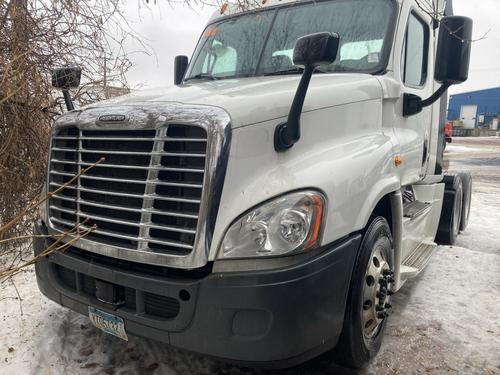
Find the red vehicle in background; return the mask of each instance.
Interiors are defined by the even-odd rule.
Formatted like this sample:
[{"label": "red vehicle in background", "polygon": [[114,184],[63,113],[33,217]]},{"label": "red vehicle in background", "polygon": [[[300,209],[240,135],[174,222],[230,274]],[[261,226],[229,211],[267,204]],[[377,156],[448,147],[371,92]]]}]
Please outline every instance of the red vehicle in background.
[{"label": "red vehicle in background", "polygon": [[446,147],[447,142],[448,143],[452,143],[452,140],[453,126],[452,122],[446,122],[444,126],[444,132],[443,151]]}]

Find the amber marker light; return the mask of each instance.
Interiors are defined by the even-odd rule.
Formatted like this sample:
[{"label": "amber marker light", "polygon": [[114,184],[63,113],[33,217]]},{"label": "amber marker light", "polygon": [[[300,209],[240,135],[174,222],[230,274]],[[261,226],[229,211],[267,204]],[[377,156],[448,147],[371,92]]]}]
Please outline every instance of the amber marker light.
[{"label": "amber marker light", "polygon": [[314,212],[313,218],[311,224],[311,234],[309,239],[304,246],[304,250],[312,248],[317,242],[319,238],[322,221],[323,213],[323,209],[324,203],[322,198],[316,194],[311,197],[312,201],[312,208]]}]

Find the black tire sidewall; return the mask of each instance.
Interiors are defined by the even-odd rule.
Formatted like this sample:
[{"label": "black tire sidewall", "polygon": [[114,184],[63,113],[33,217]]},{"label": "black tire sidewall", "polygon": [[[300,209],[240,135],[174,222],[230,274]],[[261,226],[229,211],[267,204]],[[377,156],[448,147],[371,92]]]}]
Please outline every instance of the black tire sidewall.
[{"label": "black tire sidewall", "polygon": [[361,309],[363,302],[363,291],[368,263],[371,259],[371,255],[374,248],[379,245],[384,249],[384,252],[392,268],[393,264],[393,247],[391,231],[385,218],[381,217],[376,217],[370,224],[366,231],[361,244],[353,271],[347,304],[343,330],[339,343],[338,359],[341,363],[350,367],[360,369],[366,367],[371,359],[375,356],[380,348],[382,341],[387,319],[383,321],[376,336],[367,343],[364,340],[361,316]]},{"label": "black tire sidewall", "polygon": [[468,172],[460,172],[459,175],[462,181],[462,188],[463,192],[462,207],[460,227],[460,231],[464,231],[467,228],[469,220],[471,206],[472,192],[472,175]]},{"label": "black tire sidewall", "polygon": [[455,218],[454,216],[457,198],[461,199],[462,204],[463,196],[463,189],[461,177],[457,174],[453,173],[445,175],[443,181],[445,184],[445,194],[443,198],[443,204],[438,231],[436,238],[436,242],[443,245],[453,245],[455,242],[460,229],[460,222],[462,214],[461,207],[458,219],[459,221],[456,231],[455,228]]},{"label": "black tire sidewall", "polygon": [[[460,222],[462,217],[463,195],[464,191],[461,179],[458,175],[455,181],[454,187],[455,193],[453,202],[453,206],[451,215],[452,215],[450,222],[451,244],[454,244],[460,231]],[[458,223],[455,222],[455,213],[456,207],[457,202],[460,202],[460,205],[458,217]]]}]

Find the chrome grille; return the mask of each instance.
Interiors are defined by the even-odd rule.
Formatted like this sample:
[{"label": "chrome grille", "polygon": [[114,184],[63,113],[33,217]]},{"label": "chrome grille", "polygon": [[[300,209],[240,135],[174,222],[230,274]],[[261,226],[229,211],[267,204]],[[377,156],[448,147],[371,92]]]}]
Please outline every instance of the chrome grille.
[{"label": "chrome grille", "polygon": [[97,229],[88,234],[84,239],[125,249],[180,255],[189,254],[194,248],[204,181],[207,149],[207,133],[204,128],[192,125],[178,125],[172,124],[154,129],[129,129],[125,130],[81,129],[74,127],[60,127],[52,139],[49,175],[49,191],[55,191],[86,167],[93,165],[101,158],[106,158],[77,179],[69,186],[51,197],[49,201],[49,218],[54,229],[65,232],[79,224],[83,230],[97,224]]}]

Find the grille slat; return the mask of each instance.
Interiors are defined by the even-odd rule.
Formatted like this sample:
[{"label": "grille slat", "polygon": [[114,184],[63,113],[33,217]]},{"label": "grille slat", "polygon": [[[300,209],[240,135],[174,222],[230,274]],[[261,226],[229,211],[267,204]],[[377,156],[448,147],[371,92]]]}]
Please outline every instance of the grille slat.
[{"label": "grille slat", "polygon": [[[91,233],[99,234],[103,235],[137,242],[140,241],[147,241],[161,245],[166,245],[183,249],[193,250],[193,246],[185,243],[178,242],[152,238],[143,238],[136,236],[129,236],[114,232],[100,229],[96,229]],[[74,223],[66,220],[52,217],[52,221],[68,226],[74,226]],[[79,228],[83,230],[88,230],[92,227],[84,224],[80,224]]]},{"label": "grille slat", "polygon": [[94,150],[83,148],[80,151],[81,154],[104,154],[117,155],[144,156],[151,156],[156,155],[159,153],[149,152],[130,152],[126,151],[104,150],[100,150],[98,149]]},{"label": "grille slat", "polygon": [[[134,184],[141,183],[146,183],[146,181],[134,179],[111,178],[96,176],[83,175],[79,178],[90,180],[109,181],[113,182],[134,183]],[[167,186],[171,186],[193,188],[203,188],[202,184],[187,183],[173,182],[165,182],[158,180],[153,181],[156,185]],[[49,172],[54,175],[63,176],[72,178],[76,175],[74,173],[54,171]]]},{"label": "grille slat", "polygon": [[[204,169],[196,168],[172,168],[161,166],[154,166],[148,167],[137,165],[117,164],[113,164],[99,163],[92,168],[108,168],[112,169],[116,168],[129,169],[152,170],[164,171],[181,172],[200,173],[204,173]],[[78,162],[74,161],[55,158],[51,158],[51,163],[55,163],[66,164],[76,166],[81,166],[86,167],[94,165],[96,163],[86,162]]]},{"label": "grille slat", "polygon": [[97,224],[97,228],[87,235],[85,239],[131,250],[179,254],[190,253],[194,246],[204,181],[207,140],[207,133],[202,127],[183,125],[169,125],[155,130],[80,130],[74,127],[60,129],[54,137],[51,152],[49,179],[49,192],[60,188],[83,168],[90,166],[104,156],[105,161],[96,165],[71,184],[50,198],[49,207],[50,218],[53,226],[63,232],[78,225],[85,230]]},{"label": "grille slat", "polygon": [[[126,197],[142,199],[162,200],[169,201],[200,204],[200,200],[192,198],[179,198],[175,197],[163,196],[156,194],[146,194],[142,195],[125,193],[113,191],[99,190],[98,189],[78,188],[77,186],[69,185],[63,189],[70,189],[79,190],[82,192],[86,192],[107,195],[112,195],[122,197]],[[51,182],[50,185],[54,186],[58,188],[63,187],[65,184]]]},{"label": "grille slat", "polygon": [[[78,138],[81,140],[86,140],[109,141],[125,141],[129,142],[138,141],[153,141],[184,142],[199,142],[204,143],[208,140],[201,138],[167,138],[169,137],[161,138],[144,138],[136,137],[132,139],[131,138],[117,137],[85,137],[83,136]],[[65,137],[55,136],[52,140],[74,140],[78,139],[75,137]]]},{"label": "grille slat", "polygon": [[[50,159],[51,163],[59,163],[86,167],[94,165],[94,168],[120,168],[131,169],[154,170],[162,171],[181,172],[200,173],[204,173],[204,169],[196,168],[175,168],[160,166],[156,166],[146,167],[138,165],[116,164],[111,164],[101,163],[97,164],[88,162],[77,162],[73,161],[54,158]],[[102,152],[103,156],[106,153]]]},{"label": "grille slat", "polygon": [[76,215],[77,214],[77,210],[65,209],[67,208],[60,207],[53,205],[49,206],[50,209],[63,212],[70,214]]},{"label": "grille slat", "polygon": [[[92,150],[83,148],[79,151],[83,154],[89,153],[94,154],[100,154],[125,155],[129,155],[156,156],[154,155],[177,157],[186,157],[201,158],[205,158],[204,154],[197,153],[193,153],[159,152],[136,152],[120,151],[104,150],[106,151],[95,149],[97,150]],[[59,148],[53,148],[52,151],[71,152],[76,152],[70,149],[64,148],[65,149]]]},{"label": "grille slat", "polygon": [[53,147],[52,150],[53,151],[66,152],[70,153],[74,153],[78,152],[77,150],[70,148]]},{"label": "grille slat", "polygon": [[[110,209],[116,210],[120,210],[140,213],[145,212],[157,215],[172,216],[186,218],[194,219],[198,219],[198,215],[181,212],[171,212],[162,210],[150,209],[137,209],[130,207],[109,205],[105,206]],[[102,207],[102,203],[94,202],[82,199],[78,201],[83,205],[88,205],[98,207]],[[56,194],[51,197],[57,199],[59,199],[70,202],[75,202],[75,199],[73,198],[62,196]],[[57,206],[51,206],[52,209]]]},{"label": "grille slat", "polygon": [[[89,214],[81,209],[81,216],[84,216],[85,218],[94,219],[100,221],[104,221],[123,225],[127,225],[139,227],[152,228],[161,230],[195,234],[197,230],[191,229],[180,228],[169,226],[162,226],[151,224],[136,222],[128,220],[119,220],[103,216]],[[76,214],[76,210],[70,210],[51,206],[53,209],[69,213]]]}]

